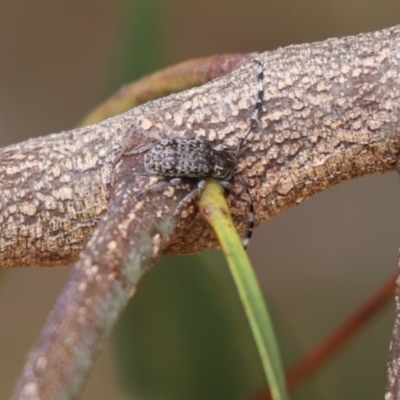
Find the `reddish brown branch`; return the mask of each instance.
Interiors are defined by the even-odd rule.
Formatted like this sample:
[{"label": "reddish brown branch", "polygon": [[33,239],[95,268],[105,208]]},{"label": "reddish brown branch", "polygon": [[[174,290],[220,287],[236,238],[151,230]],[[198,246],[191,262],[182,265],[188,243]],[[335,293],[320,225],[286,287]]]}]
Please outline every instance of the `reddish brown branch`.
[{"label": "reddish brown branch", "polygon": [[[373,317],[386,305],[391,301],[395,293],[397,276],[393,276],[375,293],[353,314],[337,329],[327,338],[317,346],[307,355],[291,368],[286,374],[288,390],[292,392],[309,378],[344,347],[356,334],[360,332]],[[254,398],[254,400],[271,400],[268,389],[266,391]]]}]

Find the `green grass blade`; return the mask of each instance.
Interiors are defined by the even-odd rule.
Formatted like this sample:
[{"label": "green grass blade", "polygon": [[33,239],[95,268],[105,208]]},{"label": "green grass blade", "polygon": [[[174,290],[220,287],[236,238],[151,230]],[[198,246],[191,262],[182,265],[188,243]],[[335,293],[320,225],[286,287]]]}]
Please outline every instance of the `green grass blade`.
[{"label": "green grass blade", "polygon": [[208,179],[206,187],[202,193],[200,201],[200,209],[204,217],[214,229],[224,252],[252,331],[270,389],[273,400],[284,400],[288,398],[286,388],[284,374],[271,321],[261,290],[247,254],[242,245],[241,240],[234,227],[222,188],[214,179]]}]

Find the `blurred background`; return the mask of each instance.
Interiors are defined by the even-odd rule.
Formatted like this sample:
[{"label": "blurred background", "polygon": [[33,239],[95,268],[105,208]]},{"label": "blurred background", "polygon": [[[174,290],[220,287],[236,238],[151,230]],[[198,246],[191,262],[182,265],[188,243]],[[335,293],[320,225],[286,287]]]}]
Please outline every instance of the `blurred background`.
[{"label": "blurred background", "polygon": [[[382,29],[399,23],[400,3],[396,0],[369,1],[361,0],[290,1],[286,0],[168,0],[39,1],[1,0],[0,5],[0,147],[38,136],[73,128],[90,111],[122,85],[145,74],[188,59],[217,54],[273,50],[277,47]],[[221,255],[209,251],[195,260],[181,257],[155,267],[145,278],[112,338],[99,358],[83,395],[83,400],[172,399],[223,399],[246,398],[264,386],[259,363],[229,277],[220,262]],[[323,193],[256,229],[249,251],[273,316],[285,364],[289,366],[325,337],[396,271],[400,235],[399,180],[395,173],[366,177],[342,184]],[[69,267],[45,269],[34,267],[10,270],[2,274],[0,285],[0,399],[9,398],[26,357],[69,274]],[[293,399],[383,399],[386,375],[386,363],[394,313],[394,306],[385,308],[353,341],[296,393]]]}]

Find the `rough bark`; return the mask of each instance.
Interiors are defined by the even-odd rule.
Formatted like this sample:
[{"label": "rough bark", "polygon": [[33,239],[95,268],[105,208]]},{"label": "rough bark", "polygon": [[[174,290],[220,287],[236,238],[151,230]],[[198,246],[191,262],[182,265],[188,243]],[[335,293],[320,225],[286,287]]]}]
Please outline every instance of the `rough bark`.
[{"label": "rough bark", "polygon": [[[14,398],[47,399],[75,398],[100,346],[141,275],[162,252],[189,253],[215,245],[214,236],[198,216],[194,207],[187,207],[179,218],[179,226],[171,236],[174,226],[173,209],[190,184],[177,189],[154,185],[158,178],[145,176],[142,163],[143,154],[129,153],[132,149],[149,145],[163,137],[205,137],[214,143],[234,148],[246,128],[257,98],[256,68],[252,62],[228,76],[194,89],[149,103],[97,125],[32,140],[0,150],[0,213],[0,266],[5,267],[35,264],[48,266],[75,261],[81,253],[73,274],[48,321],[37,346],[30,356]],[[398,130],[399,106],[400,26],[379,32],[280,49],[259,55],[264,68],[266,90],[260,123],[239,160],[238,170],[248,183],[255,205],[257,225],[339,182],[367,174],[395,170],[400,146]],[[238,227],[244,229],[247,219],[245,194],[236,181],[228,200]],[[61,387],[67,395],[61,398]],[[93,234],[85,250],[81,251]]]},{"label": "rough bark", "polygon": [[[239,169],[249,184],[255,203],[256,225],[317,193],[341,181],[374,172],[383,172],[394,168],[398,149],[399,51],[399,27],[375,33],[279,49],[259,57],[265,67],[265,87],[264,105],[259,129],[252,135],[239,163]],[[3,267],[38,264],[51,265],[74,262],[100,219],[106,213],[112,193],[115,167],[132,157],[140,172],[141,156],[125,156],[134,146],[143,146],[165,136],[207,137],[211,141],[233,148],[245,130],[256,99],[256,68],[251,63],[230,75],[198,88],[151,102],[100,124],[44,137],[7,147],[0,151],[1,203],[0,225],[2,233],[0,245],[0,263]],[[210,231],[200,219],[191,217],[171,239],[167,251],[178,253],[199,251],[216,244]],[[236,185],[229,199],[236,221],[245,221],[245,204],[241,199],[240,186]]]}]

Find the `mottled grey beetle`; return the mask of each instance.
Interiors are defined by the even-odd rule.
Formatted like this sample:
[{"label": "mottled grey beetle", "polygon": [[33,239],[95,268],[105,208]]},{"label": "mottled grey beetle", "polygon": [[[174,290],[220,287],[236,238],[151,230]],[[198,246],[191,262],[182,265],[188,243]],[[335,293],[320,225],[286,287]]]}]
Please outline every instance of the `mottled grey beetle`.
[{"label": "mottled grey beetle", "polygon": [[202,138],[187,139],[183,138],[165,139],[161,140],[149,149],[144,156],[144,167],[146,172],[151,175],[159,175],[170,179],[171,183],[176,184],[180,182],[182,178],[194,178],[198,179],[197,187],[186,196],[179,205],[177,211],[179,212],[183,205],[191,198],[199,193],[205,186],[205,178],[210,177],[216,178],[222,186],[229,190],[232,186],[231,181],[236,176],[249,197],[249,222],[247,236],[242,239],[245,249],[251,238],[254,225],[254,208],[252,198],[246,183],[236,170],[238,158],[249,134],[258,122],[262,107],[264,92],[264,81],[263,66],[259,60],[254,60],[258,67],[258,93],[257,102],[247,130],[238,143],[234,155],[220,145],[213,147],[210,142]]},{"label": "mottled grey beetle", "polygon": [[201,138],[189,139],[175,138],[162,140],[156,143],[144,156],[144,165],[146,172],[167,177],[173,177],[198,178],[213,177],[219,179],[230,180],[232,177],[237,164],[236,158],[226,151],[217,147],[213,148],[209,142]]}]

